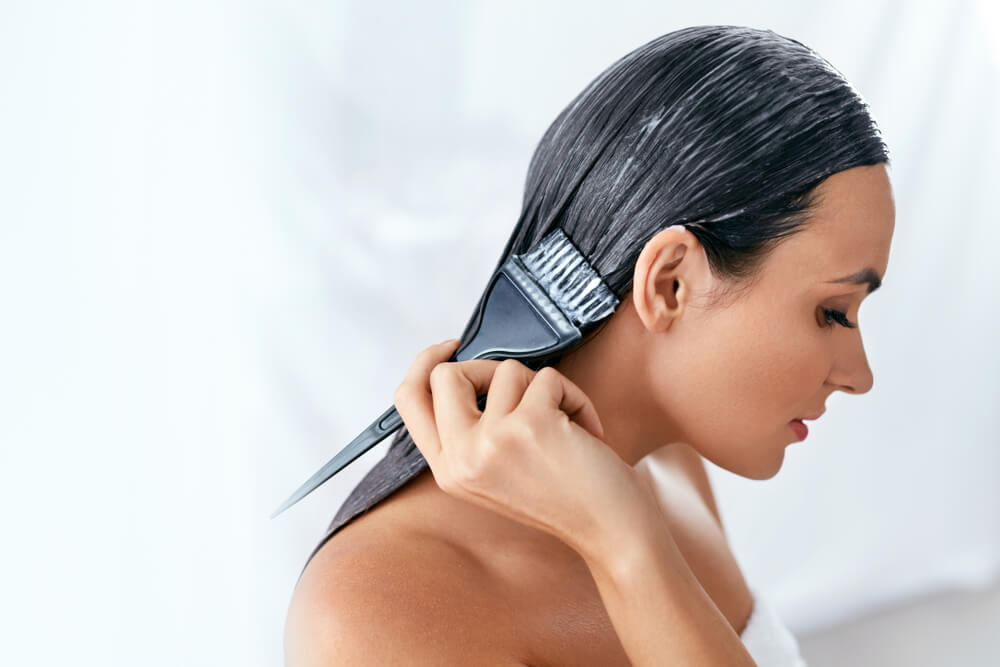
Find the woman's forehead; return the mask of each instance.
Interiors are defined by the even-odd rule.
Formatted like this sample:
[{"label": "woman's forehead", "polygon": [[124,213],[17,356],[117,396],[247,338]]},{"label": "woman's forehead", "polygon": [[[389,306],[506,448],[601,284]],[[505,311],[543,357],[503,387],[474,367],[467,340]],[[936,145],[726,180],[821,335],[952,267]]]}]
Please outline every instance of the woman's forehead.
[{"label": "woman's forehead", "polygon": [[871,268],[879,281],[885,275],[894,225],[895,213],[891,187],[883,164],[849,169],[831,176],[818,186],[816,204],[811,218],[802,230],[778,245],[769,260],[772,278],[782,281],[794,277],[801,281],[823,284]]}]

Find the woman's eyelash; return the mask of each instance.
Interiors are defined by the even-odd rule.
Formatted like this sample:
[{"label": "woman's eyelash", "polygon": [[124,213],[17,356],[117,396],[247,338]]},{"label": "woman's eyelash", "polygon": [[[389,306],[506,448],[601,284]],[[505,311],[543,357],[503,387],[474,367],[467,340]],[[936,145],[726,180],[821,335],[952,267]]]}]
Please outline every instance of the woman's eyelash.
[{"label": "woman's eyelash", "polygon": [[846,316],[846,313],[836,310],[822,308],[827,325],[830,326],[832,320],[847,328],[856,328],[856,324],[849,321]]}]

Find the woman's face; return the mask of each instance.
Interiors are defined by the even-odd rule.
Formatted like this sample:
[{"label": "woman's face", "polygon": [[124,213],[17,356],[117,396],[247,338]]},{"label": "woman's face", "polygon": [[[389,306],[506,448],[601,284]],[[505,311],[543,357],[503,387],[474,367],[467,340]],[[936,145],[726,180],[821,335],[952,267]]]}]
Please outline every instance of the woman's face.
[{"label": "woman's face", "polygon": [[[609,437],[624,459],[632,462],[661,445],[679,441],[687,443],[716,465],[754,480],[775,476],[782,465],[785,447],[799,440],[789,421],[823,413],[828,396],[835,391],[863,394],[871,389],[874,380],[864,349],[858,311],[870,285],[841,280],[870,268],[878,281],[885,276],[894,226],[894,203],[887,171],[882,164],[849,169],[830,176],[818,187],[819,203],[807,228],[781,242],[768,257],[758,281],[742,293],[711,307],[703,298],[707,291],[721,286],[709,270],[704,251],[694,235],[684,229],[665,229],[647,243],[636,265],[633,290],[592,345],[582,347],[614,355],[615,364],[604,364],[600,380],[583,371],[577,375],[595,401]],[[823,310],[840,311],[858,328],[845,328]],[[571,373],[580,368],[567,361]]]}]

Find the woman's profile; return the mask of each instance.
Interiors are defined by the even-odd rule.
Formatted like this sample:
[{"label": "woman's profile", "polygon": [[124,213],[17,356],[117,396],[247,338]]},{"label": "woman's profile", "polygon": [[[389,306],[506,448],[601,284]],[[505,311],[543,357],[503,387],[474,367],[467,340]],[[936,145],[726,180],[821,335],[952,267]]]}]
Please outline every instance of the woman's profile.
[{"label": "woman's profile", "polygon": [[[338,664],[623,665],[736,655],[742,664],[803,665],[788,632],[743,576],[725,535],[702,459],[748,479],[770,479],[781,469],[785,448],[807,437],[803,421],[820,417],[832,392],[863,394],[873,385],[857,310],[886,274],[895,216],[888,152],[866,102],[837,69],[802,43],[763,29],[713,24],[674,31],[646,43],[612,64],[567,105],[543,135],[529,165],[521,213],[497,264],[527,251],[554,229],[561,229],[621,301],[615,312],[578,346],[545,364],[553,371],[533,373],[511,361],[447,365],[448,346],[431,346],[413,363],[396,401],[407,426],[398,431],[387,454],[353,490],[306,562],[293,594],[285,630],[285,654],[288,667]],[[576,507],[580,516],[602,517],[601,528],[580,541],[547,529],[443,487],[445,456],[432,420],[462,407],[444,386],[464,374],[468,382],[506,382],[508,414],[538,386],[564,392],[580,416],[574,438],[545,449],[565,475],[528,489],[524,476],[499,477],[539,512]],[[646,522],[626,499],[608,493],[609,479],[580,475],[606,452],[615,454],[606,478],[635,469],[655,502],[681,566],[661,568],[688,577],[689,596],[657,599],[656,577],[617,590],[597,572],[595,561],[641,551]],[[646,641],[652,623],[661,624],[664,640]]]}]

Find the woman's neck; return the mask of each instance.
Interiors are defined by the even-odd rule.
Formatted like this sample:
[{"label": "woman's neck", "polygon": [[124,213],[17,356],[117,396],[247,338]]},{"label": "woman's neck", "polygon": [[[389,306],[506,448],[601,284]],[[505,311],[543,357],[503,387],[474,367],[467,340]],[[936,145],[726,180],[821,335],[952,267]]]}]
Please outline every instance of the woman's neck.
[{"label": "woman's neck", "polygon": [[647,397],[643,382],[649,365],[643,345],[636,343],[650,334],[642,326],[631,305],[631,299],[626,298],[617,311],[601,329],[583,344],[564,355],[554,367],[575,384],[591,399],[600,418],[605,434],[604,440],[628,465],[634,465],[647,454],[672,441],[665,426],[665,417]]}]

